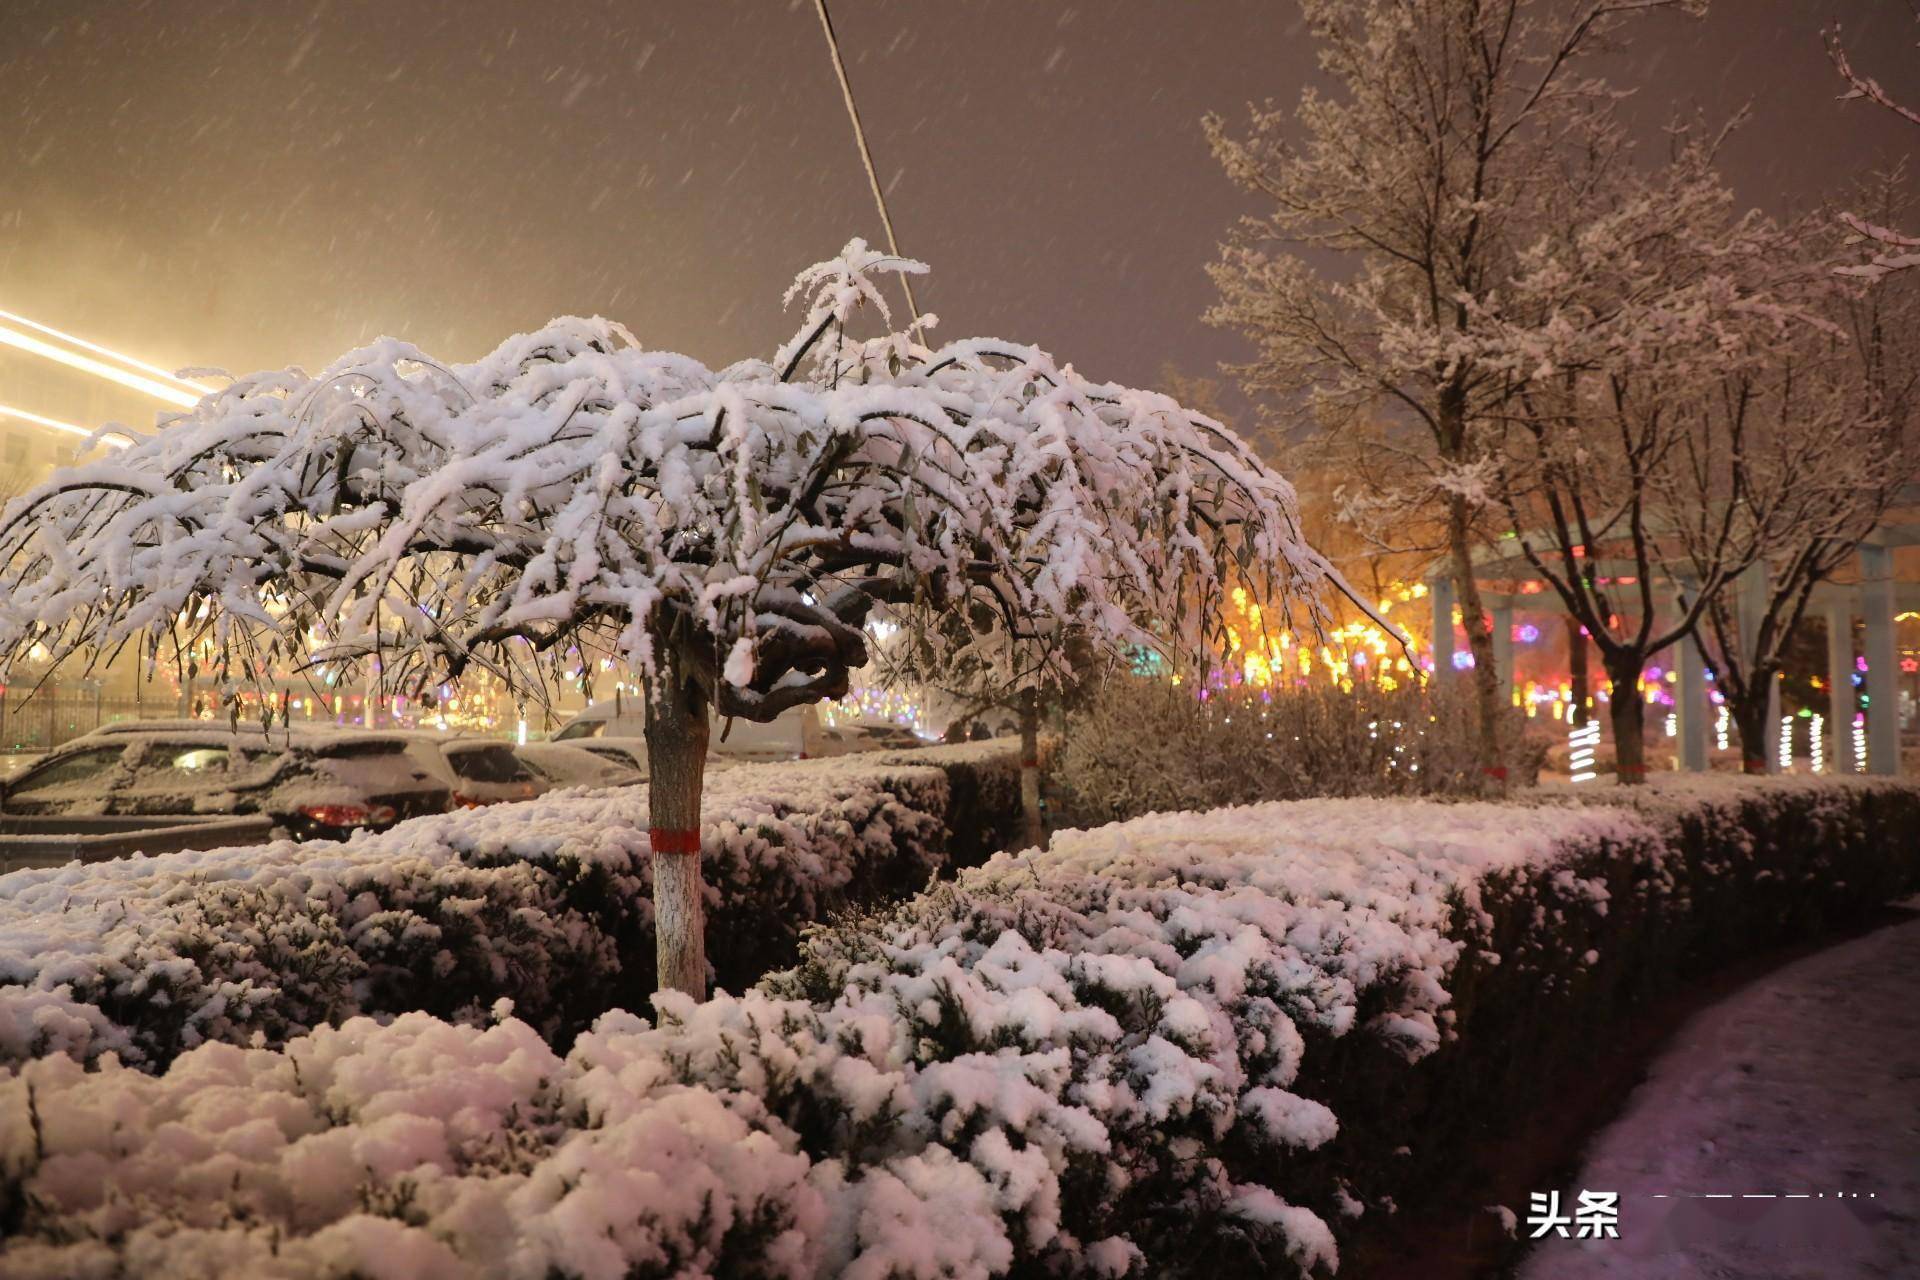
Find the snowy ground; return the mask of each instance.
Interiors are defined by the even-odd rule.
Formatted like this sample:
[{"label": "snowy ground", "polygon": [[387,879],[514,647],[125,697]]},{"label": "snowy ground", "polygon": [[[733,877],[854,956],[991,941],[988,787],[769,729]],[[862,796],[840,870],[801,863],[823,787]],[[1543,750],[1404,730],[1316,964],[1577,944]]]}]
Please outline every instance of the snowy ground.
[{"label": "snowy ground", "polygon": [[1920,1276],[1920,1004],[1912,996],[1920,970],[1920,920],[1890,927],[1781,969],[1690,1021],[1656,1063],[1618,1121],[1597,1138],[1573,1187],[1563,1190],[1563,1213],[1572,1210],[1579,1189],[1620,1192],[1620,1239],[1597,1241],[1546,1239],[1519,1273],[1523,1280],[1831,1280]]}]

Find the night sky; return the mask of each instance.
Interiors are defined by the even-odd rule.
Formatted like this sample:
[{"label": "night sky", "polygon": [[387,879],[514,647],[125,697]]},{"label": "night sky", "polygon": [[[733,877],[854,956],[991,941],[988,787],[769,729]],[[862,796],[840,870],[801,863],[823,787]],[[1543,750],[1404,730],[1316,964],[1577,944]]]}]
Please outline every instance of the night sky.
[{"label": "night sky", "polygon": [[[0,306],[171,365],[317,366],[381,332],[405,337],[446,358],[467,360],[558,313],[601,313],[627,323],[645,341],[717,363],[772,349],[794,326],[778,302],[795,269],[833,253],[852,234],[882,238],[810,0],[618,2],[163,0],[6,0],[0,33]],[[1199,321],[1212,293],[1202,268],[1245,201],[1208,156],[1198,119],[1264,97],[1292,102],[1313,74],[1313,55],[1292,0],[1117,0],[1104,4],[833,0],[834,15],[905,251],[934,265],[920,292],[948,338],[976,332],[1037,342],[1092,376],[1152,384],[1164,362],[1201,374],[1242,353],[1238,340]],[[1741,199],[1781,210],[1810,204],[1857,172],[1920,148],[1920,132],[1862,104],[1841,104],[1818,31],[1839,18],[1859,64],[1911,101],[1920,99],[1919,30],[1902,0],[1719,0],[1703,23],[1662,15],[1634,26],[1634,49],[1608,61],[1619,81],[1640,86],[1631,113],[1648,131],[1678,110],[1724,115],[1751,98],[1755,115],[1727,157]]]}]

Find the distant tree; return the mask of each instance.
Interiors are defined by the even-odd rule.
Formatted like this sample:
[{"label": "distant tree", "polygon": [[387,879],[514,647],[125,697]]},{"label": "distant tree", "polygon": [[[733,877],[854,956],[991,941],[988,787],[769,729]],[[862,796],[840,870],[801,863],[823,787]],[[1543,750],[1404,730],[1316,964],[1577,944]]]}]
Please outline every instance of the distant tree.
[{"label": "distant tree", "polygon": [[[1561,175],[1542,175],[1545,189],[1561,188],[1567,214],[1525,255],[1528,263],[1490,327],[1512,324],[1504,356],[1498,339],[1478,345],[1475,357],[1488,367],[1504,364],[1511,382],[1507,432],[1490,456],[1493,480],[1520,551],[1590,636],[1614,685],[1611,713],[1622,782],[1644,776],[1644,708],[1635,691],[1650,657],[1696,631],[1747,749],[1748,768],[1763,768],[1770,689],[1812,590],[1839,567],[1877,523],[1915,468],[1904,442],[1913,402],[1911,303],[1834,277],[1837,246],[1824,218],[1779,225],[1755,213],[1739,214],[1712,161],[1718,144],[1680,132],[1674,158],[1650,174],[1631,169],[1624,148],[1593,152]],[[1761,565],[1769,571],[1762,603],[1742,633],[1734,583]]]},{"label": "distant tree", "polygon": [[[1245,136],[1234,136],[1217,115],[1205,123],[1215,153],[1232,179],[1267,202],[1264,214],[1241,221],[1210,270],[1221,296],[1207,318],[1248,336],[1257,354],[1239,370],[1250,395],[1305,396],[1331,432],[1395,416],[1403,426],[1385,443],[1392,451],[1391,489],[1358,508],[1395,525],[1417,516],[1437,526],[1473,656],[1484,770],[1499,775],[1507,697],[1498,684],[1489,616],[1474,575],[1472,556],[1489,506],[1484,487],[1484,438],[1502,419],[1512,384],[1504,371],[1478,362],[1474,347],[1523,264],[1518,254],[1538,234],[1537,177],[1608,129],[1615,95],[1592,71],[1592,60],[1632,17],[1659,9],[1701,10],[1692,0],[1301,0],[1334,92],[1305,91],[1295,113],[1271,104],[1253,109]],[[1307,256],[1342,259],[1351,278],[1325,276]]]},{"label": "distant tree", "polygon": [[228,700],[279,665],[377,663],[378,691],[419,691],[478,665],[535,698],[581,662],[615,655],[644,675],[655,905],[662,985],[704,991],[699,833],[710,712],[757,721],[847,690],[849,674],[869,659],[864,622],[877,607],[926,640],[929,661],[967,638],[942,624],[983,613],[1034,658],[1015,678],[1035,686],[1071,655],[1047,637],[1073,633],[1101,646],[1203,652],[1218,639],[1218,597],[1228,574],[1260,580],[1274,600],[1316,616],[1318,591],[1339,579],[1298,535],[1293,490],[1225,428],[1158,394],[1087,381],[1033,347],[971,339],[926,351],[897,330],[859,341],[849,330],[861,310],[888,316],[875,278],[922,266],[871,252],[859,241],[797,278],[807,318],[776,356],[714,371],[683,355],[643,349],[609,321],[566,319],[508,341],[475,366],[449,367],[394,339],[352,353],[314,378],[294,369],[242,378],[114,458],[62,471],[9,506],[0,521],[0,672],[41,643],[56,657],[170,635],[182,619],[207,618],[219,691]]},{"label": "distant tree", "polygon": [[[1731,194],[1713,167],[1714,142],[1683,139],[1672,161],[1650,172],[1637,171],[1619,137],[1565,169],[1540,175],[1547,201],[1563,210],[1522,257],[1526,264],[1475,345],[1475,359],[1506,378],[1506,429],[1487,455],[1487,480],[1508,520],[1511,544],[1587,632],[1612,683],[1610,710],[1620,782],[1643,782],[1646,769],[1640,677],[1652,655],[1687,637],[1729,581],[1759,559],[1785,509],[1759,500],[1792,481],[1760,460],[1760,404],[1780,373],[1777,348],[1811,326],[1796,291],[1819,277],[1791,260],[1796,239],[1756,214],[1736,215]],[[1684,569],[1698,589],[1674,609],[1670,583]]]},{"label": "distant tree", "polygon": [[[1822,323],[1792,325],[1768,345],[1764,364],[1723,371],[1715,388],[1717,412],[1738,412],[1746,423],[1738,460],[1743,534],[1755,540],[1766,578],[1744,627],[1733,583],[1709,596],[1700,634],[1704,652],[1740,737],[1745,771],[1763,773],[1775,727],[1769,720],[1772,686],[1784,668],[1814,589],[1844,567],[1920,472],[1920,451],[1912,435],[1920,402],[1920,275],[1855,275],[1860,283],[1832,279],[1833,266],[1877,251],[1833,244],[1825,222],[1809,220],[1798,227],[1800,305]],[[1706,506],[1724,499],[1710,479],[1715,470],[1702,457],[1687,468],[1679,501]],[[1697,581],[1703,578],[1690,544],[1683,564]],[[1898,210],[1904,203],[1883,189],[1879,203]],[[1875,187],[1900,183],[1900,174],[1874,179]]]}]

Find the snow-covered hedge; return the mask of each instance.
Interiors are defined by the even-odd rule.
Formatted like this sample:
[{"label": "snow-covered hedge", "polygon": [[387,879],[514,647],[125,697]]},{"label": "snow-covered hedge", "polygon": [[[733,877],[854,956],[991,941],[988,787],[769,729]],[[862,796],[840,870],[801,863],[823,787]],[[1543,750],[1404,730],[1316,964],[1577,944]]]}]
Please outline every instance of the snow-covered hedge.
[{"label": "snow-covered hedge", "polygon": [[654,1022],[610,1012],[561,1059],[517,1018],[483,1029],[410,1014],[385,1027],[365,1018],[296,1038],[279,1051],[203,1045],[155,1077],[104,1061],[91,1073],[61,1055],[29,1064],[0,1087],[0,1210],[7,1275],[53,1276],[217,1270],[274,1276],[469,1275],[581,1277],[692,1274],[883,1277],[1060,1272],[1107,1275],[1326,1273],[1440,1161],[1458,1162],[1487,1123],[1590,1047],[1615,1006],[1729,950],[1793,932],[1809,907],[1844,915],[1914,883],[1920,791],[1865,782],[1834,787],[1741,784],[1727,792],[1534,806],[1331,799],[1164,817],[1058,836],[1048,851],[1004,856],[879,915],[815,931],[800,965],[737,997],[658,999]]},{"label": "snow-covered hedge", "polygon": [[[524,1019],[561,1043],[611,1005],[634,1002],[654,984],[646,793],[634,789],[558,792],[536,801],[423,819],[337,845],[270,844],[14,873],[0,878],[0,1062],[60,1051],[87,1060],[107,1050],[150,1070],[203,1040],[270,1044],[355,1014],[422,1010],[459,1021],[476,1021],[501,996],[512,998]],[[711,956],[718,980],[737,989],[790,958],[801,926],[854,904],[905,897],[944,865],[949,816],[951,795],[979,793],[978,778],[1018,770],[1006,744],[979,744],[878,758],[872,756],[726,769],[709,779],[703,839]]]}]

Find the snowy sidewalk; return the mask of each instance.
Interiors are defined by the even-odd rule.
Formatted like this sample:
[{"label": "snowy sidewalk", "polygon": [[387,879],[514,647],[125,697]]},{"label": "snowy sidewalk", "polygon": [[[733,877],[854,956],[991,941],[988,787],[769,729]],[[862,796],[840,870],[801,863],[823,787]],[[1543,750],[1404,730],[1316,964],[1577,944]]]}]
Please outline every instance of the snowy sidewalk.
[{"label": "snowy sidewalk", "polygon": [[1573,1212],[1579,1190],[1620,1192],[1619,1240],[1541,1240],[1520,1273],[1522,1280],[1612,1280],[1825,1280],[1920,1276],[1920,999],[1920,920],[1889,927],[1785,967],[1692,1019],[1655,1063],[1620,1119],[1597,1137],[1576,1182],[1562,1193],[1562,1213]]}]

